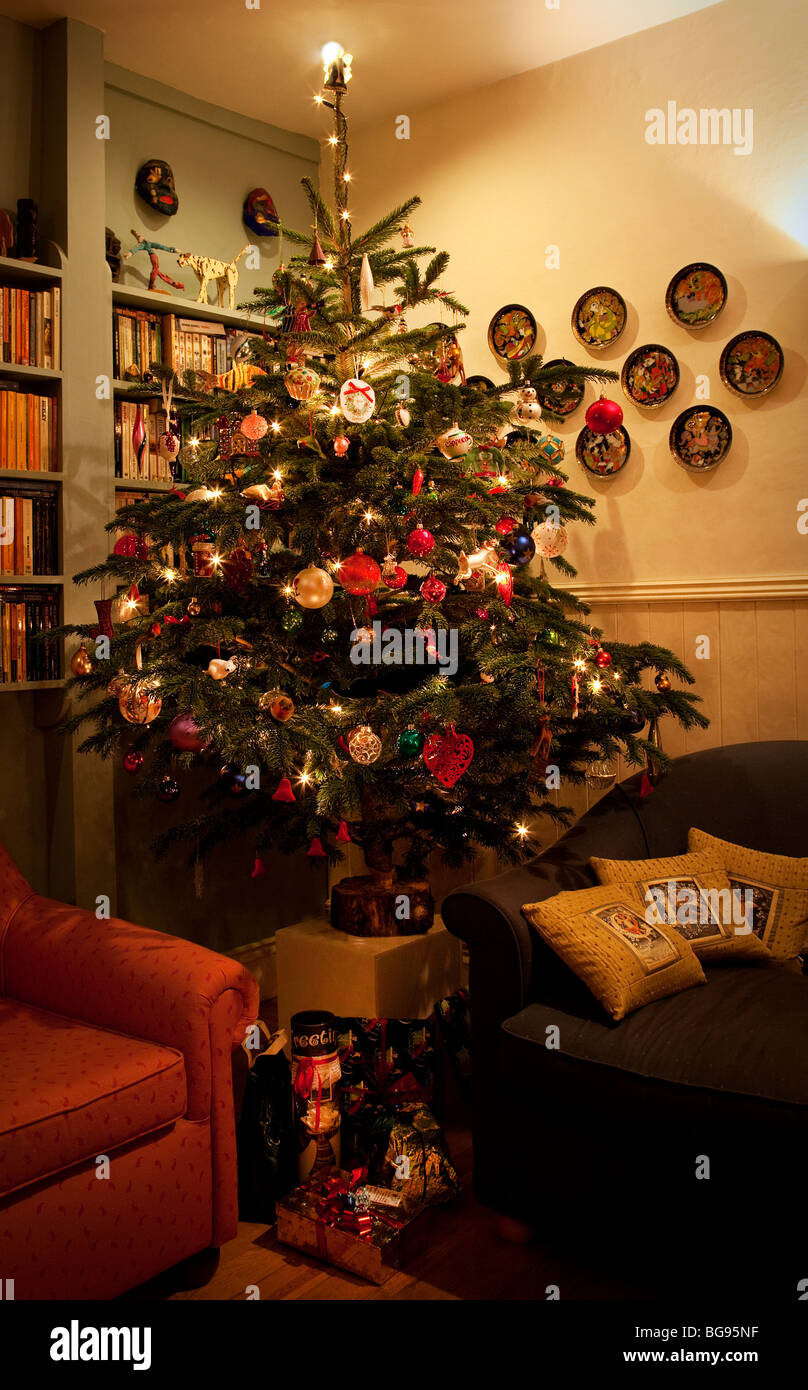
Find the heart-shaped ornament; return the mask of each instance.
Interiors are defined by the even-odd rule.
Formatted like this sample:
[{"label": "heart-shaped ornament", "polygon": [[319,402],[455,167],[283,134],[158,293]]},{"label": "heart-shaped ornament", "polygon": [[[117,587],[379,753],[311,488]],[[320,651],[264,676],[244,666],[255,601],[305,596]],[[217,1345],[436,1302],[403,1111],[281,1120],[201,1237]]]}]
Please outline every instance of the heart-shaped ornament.
[{"label": "heart-shaped ornament", "polygon": [[446,735],[432,734],[426,738],[422,752],[423,761],[428,769],[444,787],[452,787],[468,768],[473,758],[474,748],[472,739],[466,734],[457,735],[452,725]]}]

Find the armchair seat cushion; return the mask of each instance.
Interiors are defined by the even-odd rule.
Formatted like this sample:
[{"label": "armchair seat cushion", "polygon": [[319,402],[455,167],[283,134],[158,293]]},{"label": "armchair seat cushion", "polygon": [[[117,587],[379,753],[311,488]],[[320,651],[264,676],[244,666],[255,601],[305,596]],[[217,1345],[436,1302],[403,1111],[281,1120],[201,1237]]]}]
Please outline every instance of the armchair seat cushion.
[{"label": "armchair seat cushion", "polygon": [[[593,1084],[609,1088],[608,1069],[639,1078],[741,1097],[752,1097],[794,1106],[808,1106],[808,979],[777,963],[731,964],[708,969],[706,987],[688,990],[646,1005],[616,1024],[604,1018],[593,1001],[591,1009],[583,1001],[561,1008],[534,1002],[503,1023],[503,1069],[515,1084],[553,1068],[554,1058],[593,1065],[604,1070],[592,1078]],[[547,1039],[557,1036],[558,1048],[546,1047]],[[559,1034],[547,1034],[555,1024]]]},{"label": "armchair seat cushion", "polygon": [[180,1051],[85,1023],[5,997],[0,1003],[0,1196],[83,1161],[112,1153],[115,1148],[168,1126],[185,1114],[187,1099],[184,1057]]}]

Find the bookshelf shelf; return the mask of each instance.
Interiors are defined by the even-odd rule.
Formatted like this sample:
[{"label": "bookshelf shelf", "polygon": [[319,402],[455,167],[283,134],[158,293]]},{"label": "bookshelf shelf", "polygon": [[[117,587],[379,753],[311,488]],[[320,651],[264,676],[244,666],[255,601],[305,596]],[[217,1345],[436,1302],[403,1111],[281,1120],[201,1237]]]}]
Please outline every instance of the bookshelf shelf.
[{"label": "bookshelf shelf", "polygon": [[62,279],[62,270],[55,267],[47,266],[37,263],[30,263],[11,257],[0,257],[0,281],[7,283],[11,281],[21,284],[33,284],[39,286]]},{"label": "bookshelf shelf", "polygon": [[65,474],[61,471],[10,469],[2,468],[0,472],[0,481],[9,480],[46,483],[63,481]]},{"label": "bookshelf shelf", "polygon": [[140,309],[159,314],[172,314],[184,318],[193,318],[223,323],[226,327],[246,329],[258,332],[262,331],[263,321],[260,316],[252,316],[222,308],[214,304],[206,304],[149,291],[141,288],[112,283],[112,302],[121,307]]},{"label": "bookshelf shelf", "polygon": [[161,401],[161,394],[158,385],[151,386],[147,384],[115,378],[112,383],[114,395],[122,398]]},{"label": "bookshelf shelf", "polygon": [[39,381],[45,383],[59,383],[62,379],[62,372],[47,368],[30,366],[0,361],[0,378],[5,377],[26,381]]},{"label": "bookshelf shelf", "polygon": [[128,491],[132,490],[168,492],[174,485],[173,481],[166,480],[130,479],[119,477],[115,477],[115,491]]},{"label": "bookshelf shelf", "polygon": [[0,588],[10,585],[45,585],[58,586],[64,584],[64,576],[60,574],[55,575],[7,574],[1,574],[0,579]]},{"label": "bookshelf shelf", "polygon": [[66,684],[65,678],[52,680],[12,682],[0,683],[0,693],[16,693],[35,692],[48,690],[63,689]]}]

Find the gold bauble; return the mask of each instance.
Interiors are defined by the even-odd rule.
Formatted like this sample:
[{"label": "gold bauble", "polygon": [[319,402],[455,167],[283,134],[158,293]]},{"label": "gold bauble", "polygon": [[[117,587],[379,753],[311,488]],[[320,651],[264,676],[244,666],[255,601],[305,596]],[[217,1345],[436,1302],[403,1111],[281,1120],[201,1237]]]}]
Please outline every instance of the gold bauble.
[{"label": "gold bauble", "polygon": [[120,692],[118,702],[121,715],[130,723],[142,725],[150,723],[159,715],[162,704],[162,698],[157,692],[153,678],[143,678],[126,682]]},{"label": "gold bauble", "polygon": [[258,703],[259,710],[265,713],[269,713],[276,721],[285,723],[293,716],[295,707],[293,702],[289,697],[279,690],[271,690],[262,694],[259,698]]},{"label": "gold bauble", "polygon": [[298,604],[305,609],[315,610],[323,607],[329,602],[333,595],[334,587],[333,581],[326,571],[311,564],[296,575],[293,582],[294,596]]},{"label": "gold bauble", "polygon": [[82,642],[80,646],[73,655],[70,661],[70,668],[74,675],[79,676],[85,676],[91,674],[93,670],[93,662],[89,655],[85,643]]},{"label": "gold bauble", "polygon": [[361,765],[369,765],[376,761],[381,753],[382,745],[381,741],[369,726],[365,725],[354,728],[349,734],[347,740],[350,756],[357,763]]},{"label": "gold bauble", "polygon": [[106,688],[106,693],[112,697],[118,698],[127,684],[126,676],[124,670],[119,668],[119,672],[110,681]]}]

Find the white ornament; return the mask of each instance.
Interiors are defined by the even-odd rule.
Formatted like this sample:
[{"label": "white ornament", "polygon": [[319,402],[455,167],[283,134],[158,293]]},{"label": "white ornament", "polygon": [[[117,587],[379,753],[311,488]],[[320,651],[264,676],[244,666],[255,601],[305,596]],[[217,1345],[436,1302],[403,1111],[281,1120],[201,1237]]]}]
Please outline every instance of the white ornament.
[{"label": "white ornament", "polygon": [[395,414],[396,421],[400,427],[405,428],[409,426],[411,419],[410,411],[403,405],[399,405],[396,409]]},{"label": "white ornament", "polygon": [[452,428],[441,434],[435,441],[436,445],[445,458],[457,458],[466,455],[473,446],[473,439],[471,435],[454,424]]},{"label": "white ornament", "polygon": [[568,540],[567,532],[563,526],[553,524],[550,520],[534,526],[531,535],[535,543],[537,552],[541,557],[551,559],[556,558],[564,552],[567,546]]},{"label": "white ornament", "polygon": [[340,405],[346,419],[352,423],[365,423],[373,413],[375,406],[375,393],[369,382],[355,378],[350,378],[342,384],[340,391]]},{"label": "white ornament", "polygon": [[236,670],[236,664],[232,659],[213,658],[207,668],[207,672],[214,680],[221,680],[225,678]]},{"label": "white ornament", "polygon": [[371,267],[367,254],[364,254],[361,262],[359,283],[360,287],[360,302],[362,309],[366,311],[372,307],[372,298],[375,287]]},{"label": "white ornament", "polygon": [[511,418],[516,423],[524,425],[530,425],[538,423],[542,416],[542,410],[537,398],[536,388],[526,387],[521,390]]}]

